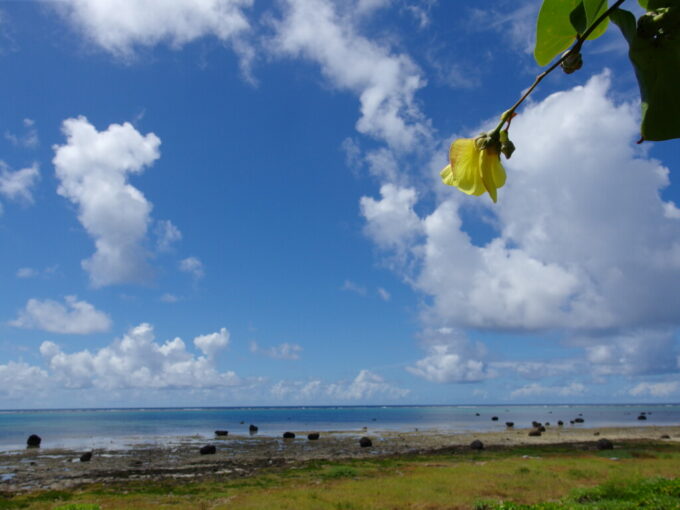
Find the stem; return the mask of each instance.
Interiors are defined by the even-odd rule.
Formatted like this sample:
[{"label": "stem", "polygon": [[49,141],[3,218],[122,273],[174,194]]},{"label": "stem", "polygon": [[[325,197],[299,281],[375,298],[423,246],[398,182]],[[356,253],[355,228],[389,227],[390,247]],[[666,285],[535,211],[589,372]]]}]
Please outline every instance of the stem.
[{"label": "stem", "polygon": [[491,133],[498,133],[502,128],[503,124],[510,121],[514,112],[533,91],[544,78],[555,69],[564,61],[572,55],[579,52],[583,44],[593,31],[616,9],[626,0],[618,0],[593,22],[584,33],[578,36],[576,41],[572,47],[547,69],[536,77],[534,82],[529,88],[511,108],[504,113],[500,122]]}]

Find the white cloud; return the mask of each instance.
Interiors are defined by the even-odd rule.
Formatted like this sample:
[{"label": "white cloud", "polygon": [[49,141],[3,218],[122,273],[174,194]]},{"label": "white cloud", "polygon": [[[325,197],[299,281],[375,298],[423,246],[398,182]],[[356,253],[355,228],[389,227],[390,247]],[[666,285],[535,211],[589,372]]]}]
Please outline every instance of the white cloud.
[{"label": "white cloud", "polygon": [[17,278],[27,279],[28,278],[33,278],[37,276],[39,272],[32,268],[28,267],[24,267],[19,269],[18,269],[16,274]]},{"label": "white cloud", "polygon": [[175,243],[182,239],[182,233],[170,220],[161,220],[156,222],[155,232],[156,238],[156,246],[158,251],[168,251],[172,246]]},{"label": "white cloud", "polygon": [[40,176],[37,162],[31,166],[13,172],[6,163],[0,160],[0,196],[10,200],[18,201],[26,203],[33,203],[33,197],[30,189],[35,185]]},{"label": "white cloud", "polygon": [[666,329],[657,330],[643,329],[636,329],[614,334],[608,334],[605,338],[595,337],[578,337],[571,341],[585,348],[586,354],[586,360],[590,363],[592,372],[596,375],[610,375],[615,374],[632,375],[670,373],[678,370],[678,364],[676,360],[678,354],[674,331]]},{"label": "white cloud", "polygon": [[220,350],[224,349],[228,346],[230,335],[226,328],[222,328],[219,332],[199,336],[194,339],[194,345],[198,348],[209,358],[213,358]]},{"label": "white cloud", "polygon": [[11,361],[6,364],[0,366],[0,396],[8,398],[24,398],[28,395],[33,395],[47,388],[48,384],[48,374],[43,370],[37,367],[29,365],[23,362],[15,362]]},{"label": "white cloud", "polygon": [[269,348],[260,347],[255,341],[251,341],[250,348],[251,352],[276,359],[293,360],[298,360],[303,349],[300,345],[286,342]]},{"label": "white cloud", "polygon": [[[271,46],[272,51],[280,54],[306,58],[319,64],[325,77],[337,88],[350,91],[358,95],[361,105],[361,115],[356,127],[359,132],[384,141],[391,147],[397,149],[414,149],[423,138],[429,136],[430,129],[415,101],[415,93],[426,84],[417,65],[406,55],[391,53],[390,49],[380,45],[358,34],[352,16],[343,16],[336,12],[334,3],[329,0],[286,0],[284,4],[284,17],[274,23],[276,34]],[[363,2],[368,8],[384,2]]]},{"label": "white cloud", "polygon": [[147,254],[143,246],[146,236],[152,207],[141,192],[128,182],[128,175],[138,174],[160,157],[159,150],[160,140],[153,132],[143,136],[130,123],[110,125],[106,131],[99,132],[83,116],[64,120],[62,130],[67,138],[67,144],[54,147],[55,155],[53,161],[60,184],[57,192],[78,206],[78,218],[90,236],[95,239],[96,251],[92,257],[82,262],[83,267],[89,272],[91,283],[96,287],[114,284],[143,281],[149,273]]},{"label": "white cloud", "polygon": [[675,394],[680,393],[680,381],[669,381],[667,382],[660,382],[656,383],[644,382],[638,384],[629,390],[629,394],[633,396],[667,397]]},{"label": "white cloud", "polygon": [[[52,342],[43,342],[40,351],[47,363],[51,374],[62,386],[69,388],[82,388],[93,387],[107,390],[133,388],[143,389],[208,388],[232,387],[241,384],[241,379],[232,371],[220,372],[215,368],[213,356],[196,356],[189,352],[180,337],[160,344],[154,341],[153,328],[148,324],[142,324],[131,329],[121,338],[95,352],[85,350],[68,354],[63,352],[59,346]],[[223,329],[218,333],[197,337],[193,342],[212,354],[225,345],[229,334]]]},{"label": "white cloud", "polygon": [[202,37],[214,36],[223,41],[235,40],[250,29],[244,10],[253,4],[253,0],[64,0],[55,3],[55,7],[78,29],[92,42],[118,57],[130,58],[138,47],[151,46],[166,42],[176,48]]},{"label": "white cloud", "polygon": [[423,231],[423,225],[413,208],[417,201],[417,196],[414,189],[395,186],[394,184],[388,183],[379,188],[382,198],[378,200],[368,197],[362,197],[360,201],[361,212],[367,221],[365,231],[378,246],[387,250],[393,250],[399,256],[412,247],[414,242]]},{"label": "white cloud", "polygon": [[4,135],[6,139],[12,143],[13,145],[28,148],[36,148],[39,144],[39,139],[35,123],[32,119],[26,118],[23,121],[23,125],[26,130],[25,134],[22,136],[6,131]]},{"label": "white cloud", "polygon": [[367,292],[366,288],[350,280],[345,280],[342,285],[341,290],[351,292],[362,296],[366,296]]},{"label": "white cloud", "polygon": [[165,303],[175,303],[179,301],[180,299],[179,297],[171,293],[164,293],[160,298],[161,301]]},{"label": "white cloud", "polygon": [[319,380],[312,380],[310,381],[279,381],[270,388],[270,392],[277,400],[310,401],[318,396],[323,390],[323,383]]},{"label": "white cloud", "polygon": [[484,360],[487,354],[483,345],[479,343],[472,343],[460,331],[445,327],[434,330],[430,329],[423,331],[424,345],[427,353],[426,357],[416,362],[414,366],[407,367],[408,372],[436,383],[469,382],[480,381],[497,375]]},{"label": "white cloud", "polygon": [[334,383],[329,385],[324,389],[327,396],[340,400],[365,400],[377,397],[392,399],[397,399],[405,397],[410,392],[408,390],[396,387],[388,383],[380,376],[368,370],[361,370],[354,380],[348,383]]},{"label": "white cloud", "polygon": [[510,394],[511,399],[512,398],[547,396],[571,397],[584,394],[587,389],[583,384],[575,382],[565,386],[544,386],[538,383],[533,383],[514,390]]},{"label": "white cloud", "polygon": [[92,305],[84,301],[78,301],[76,296],[65,296],[65,305],[52,300],[45,300],[29,299],[24,309],[20,311],[16,320],[9,322],[12,326],[24,328],[37,329],[54,333],[67,334],[87,334],[106,331],[111,327],[111,321],[108,315],[98,310]]},{"label": "white cloud", "polygon": [[[361,198],[362,212],[367,221],[366,232],[388,257],[406,253],[417,261],[415,274],[400,273],[431,300],[423,315],[426,326],[439,327],[443,324],[458,327],[535,331],[550,328],[566,328],[572,330],[601,330],[655,323],[677,324],[680,316],[680,224],[665,216],[665,204],[658,192],[668,185],[668,170],[633,147],[632,142],[638,130],[634,105],[615,105],[607,96],[609,74],[593,77],[587,85],[550,96],[541,103],[530,105],[514,120],[511,135],[519,150],[506,164],[509,178],[496,206],[449,188],[438,195],[444,197],[431,214],[419,217],[414,211],[417,198],[414,189],[385,184],[381,189],[382,199]],[[476,246],[464,230],[460,211],[470,203],[494,213],[499,234],[484,246]]]},{"label": "white cloud", "polygon": [[380,298],[384,301],[390,301],[391,297],[391,295],[388,291],[381,287],[377,287],[377,292]]},{"label": "white cloud", "polygon": [[180,263],[179,267],[181,271],[186,272],[192,275],[196,280],[203,278],[205,274],[203,263],[197,258],[192,256],[182,260]]}]

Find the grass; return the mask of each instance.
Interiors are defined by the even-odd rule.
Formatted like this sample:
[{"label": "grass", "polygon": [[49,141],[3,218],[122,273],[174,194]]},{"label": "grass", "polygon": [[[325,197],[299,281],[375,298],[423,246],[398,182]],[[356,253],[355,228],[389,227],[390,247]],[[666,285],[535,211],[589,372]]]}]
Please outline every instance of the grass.
[{"label": "grass", "polygon": [[680,478],[671,479],[661,478],[652,478],[633,481],[611,481],[591,489],[574,490],[571,495],[559,501],[533,504],[520,504],[509,502],[479,502],[474,506],[475,510],[610,510],[630,510],[643,508],[651,510],[667,510],[680,509]]},{"label": "grass", "polygon": [[638,508],[665,510],[680,509],[680,481],[674,479],[680,472],[680,445],[665,443],[632,443],[605,453],[593,450],[586,451],[563,446],[534,446],[492,451],[349,460],[338,462],[315,461],[286,468],[271,468],[251,477],[232,479],[204,479],[200,481],[122,482],[117,484],[93,485],[72,491],[50,491],[23,495],[0,497],[0,509],[24,508],[42,510],[103,510],[126,509],[134,510],[193,509],[199,510],[254,509],[327,510],[401,509],[434,510],[476,509],[481,510],[542,510],[563,509],[620,510]]}]

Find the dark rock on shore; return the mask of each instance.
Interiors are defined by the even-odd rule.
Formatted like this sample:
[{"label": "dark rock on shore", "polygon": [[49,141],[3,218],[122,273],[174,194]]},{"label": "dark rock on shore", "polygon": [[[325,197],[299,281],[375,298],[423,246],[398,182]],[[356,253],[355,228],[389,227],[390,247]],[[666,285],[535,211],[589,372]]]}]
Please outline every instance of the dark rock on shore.
[{"label": "dark rock on shore", "polygon": [[93,453],[91,452],[86,452],[80,456],[80,462],[89,462],[92,458]]},{"label": "dark rock on shore", "polygon": [[498,416],[494,416],[490,419],[493,421],[497,421],[499,420]]},{"label": "dark rock on shore", "polygon": [[560,420],[557,422],[558,426],[563,426],[564,424],[565,423],[561,420]]},{"label": "dark rock on shore", "polygon": [[359,442],[361,448],[362,447],[363,448],[372,446],[372,441],[370,438],[366,437],[362,437]]},{"label": "dark rock on shore", "polygon": [[252,434],[254,434],[258,432],[258,427],[252,424],[250,425],[249,426],[249,432]]},{"label": "dark rock on shore", "polygon": [[215,430],[215,435],[218,436],[226,436],[228,435],[228,431],[226,430]]},{"label": "dark rock on shore", "polygon": [[596,445],[598,450],[608,450],[613,449],[613,443],[609,440],[605,438],[602,438],[597,441]]},{"label": "dark rock on shore", "polygon": [[292,432],[284,432],[283,437],[285,439],[293,439],[295,438],[295,434]]},{"label": "dark rock on shore", "polygon": [[39,448],[42,440],[41,437],[35,434],[33,434],[28,437],[27,442],[27,447],[32,448]]},{"label": "dark rock on shore", "polygon": [[532,429],[528,434],[528,436],[535,437],[541,436],[542,432],[538,429]]},{"label": "dark rock on shore", "polygon": [[471,442],[470,447],[471,449],[476,450],[483,450],[484,448],[483,442],[479,440],[475,440]]},{"label": "dark rock on shore", "polygon": [[670,439],[671,437],[671,436],[667,434],[664,434],[659,437],[662,439]]},{"label": "dark rock on shore", "polygon": [[506,427],[510,428],[514,427],[514,422],[507,422],[505,423]]},{"label": "dark rock on shore", "polygon": [[307,437],[308,437],[308,440],[318,440],[320,436],[320,434],[318,433],[309,433]]},{"label": "dark rock on shore", "polygon": [[641,414],[636,418],[639,420],[647,420],[647,416],[645,414]]},{"label": "dark rock on shore", "polygon": [[216,452],[216,446],[214,445],[206,445],[200,448],[200,454],[202,455],[215,454]]},{"label": "dark rock on shore", "polygon": [[584,423],[584,419],[579,417],[574,419],[574,423]]}]

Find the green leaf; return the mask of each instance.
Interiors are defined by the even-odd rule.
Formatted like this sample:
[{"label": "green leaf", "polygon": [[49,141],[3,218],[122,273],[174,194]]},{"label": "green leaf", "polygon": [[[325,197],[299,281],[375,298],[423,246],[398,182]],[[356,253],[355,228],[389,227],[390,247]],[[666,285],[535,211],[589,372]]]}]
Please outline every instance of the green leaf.
[{"label": "green leaf", "polygon": [[645,0],[643,7],[648,11],[656,10],[657,9],[667,7],[680,7],[680,0]]},{"label": "green leaf", "polygon": [[[608,8],[606,0],[544,0],[539,13],[536,30],[536,43],[534,54],[537,63],[542,66],[547,65],[558,55],[570,47],[574,42],[579,33],[584,33],[587,28]],[[606,20],[593,31],[587,39],[594,39],[602,35],[608,26]],[[585,23],[582,21],[585,16]]]},{"label": "green leaf", "polygon": [[577,34],[570,21],[570,14],[578,4],[578,0],[544,0],[537,19],[536,42],[534,57],[539,65],[545,66],[556,56],[571,46]]},{"label": "green leaf", "polygon": [[647,9],[647,5],[649,0],[638,0],[638,2],[642,8]]},{"label": "green leaf", "polygon": [[642,115],[641,128],[642,137],[646,140],[657,141],[680,138],[680,80],[680,38],[663,37],[656,39],[647,39],[640,37],[637,33],[635,16],[629,11],[617,9],[611,14],[611,19],[620,29],[629,45],[629,57],[634,67],[640,90]]},{"label": "green leaf", "polygon": [[581,1],[574,9],[570,14],[570,20],[572,27],[576,30],[578,34],[584,33],[587,28],[587,16],[583,1]]},{"label": "green leaf", "polygon": [[[584,0],[584,4],[587,20],[587,26],[590,27],[608,8],[608,4],[607,0]],[[606,31],[609,22],[609,18],[607,18],[589,35],[588,40],[592,40],[598,38]]]}]

